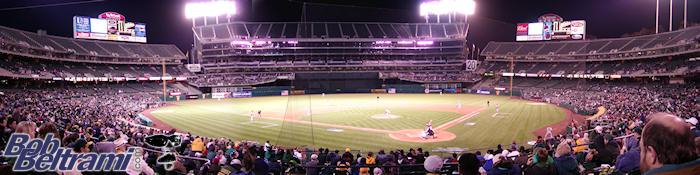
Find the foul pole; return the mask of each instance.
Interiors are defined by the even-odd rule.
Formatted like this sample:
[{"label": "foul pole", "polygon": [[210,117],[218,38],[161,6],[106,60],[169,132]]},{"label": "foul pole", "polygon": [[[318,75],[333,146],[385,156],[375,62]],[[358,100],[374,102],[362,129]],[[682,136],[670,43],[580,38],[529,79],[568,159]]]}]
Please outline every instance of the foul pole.
[{"label": "foul pole", "polygon": [[509,89],[510,93],[511,98],[513,95],[513,82],[515,74],[514,73],[514,57],[511,57],[511,63],[510,72],[514,74],[510,76],[510,91]]},{"label": "foul pole", "polygon": [[163,84],[163,90],[162,88],[163,96],[163,101],[167,101],[167,92],[166,83],[167,83],[164,77],[166,76],[165,61],[165,59],[163,58],[161,58],[162,71],[162,75],[161,77]]}]

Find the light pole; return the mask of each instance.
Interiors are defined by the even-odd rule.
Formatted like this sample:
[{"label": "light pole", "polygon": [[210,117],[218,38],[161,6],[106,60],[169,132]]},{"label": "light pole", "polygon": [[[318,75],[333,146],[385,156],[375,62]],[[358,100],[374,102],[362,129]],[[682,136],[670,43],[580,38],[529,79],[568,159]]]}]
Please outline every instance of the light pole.
[{"label": "light pole", "polygon": [[687,0],[684,0],[684,21],[683,21],[684,23],[683,28],[687,28],[687,4],[688,6],[687,2],[688,4]]},{"label": "light pole", "polygon": [[656,23],[655,28],[656,33],[659,33],[659,0],[656,0],[656,17],[655,19]]},{"label": "light pole", "polygon": [[[207,25],[207,17],[216,17],[216,22],[218,25],[220,16],[225,15],[229,18],[227,21],[230,22],[230,16],[237,14],[236,6],[235,2],[231,1],[211,1],[207,2],[187,3],[184,9],[185,17],[192,20],[193,44],[193,49],[198,47],[197,43],[198,37],[195,30],[196,24],[196,19],[202,17],[204,20],[204,24]],[[197,62],[197,55],[196,48],[194,53],[193,51],[193,62]],[[163,92],[165,97],[165,80],[164,83],[164,88]],[[165,69],[163,66],[163,74],[165,74]]]}]

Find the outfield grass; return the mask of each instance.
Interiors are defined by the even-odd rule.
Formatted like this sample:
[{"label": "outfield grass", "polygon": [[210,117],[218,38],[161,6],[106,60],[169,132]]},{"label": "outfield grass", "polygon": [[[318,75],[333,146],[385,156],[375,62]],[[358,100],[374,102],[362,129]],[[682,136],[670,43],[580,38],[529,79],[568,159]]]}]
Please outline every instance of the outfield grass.
[{"label": "outfield grass", "polygon": [[[336,149],[350,147],[354,149],[369,150],[420,147],[427,149],[453,147],[472,149],[476,148],[493,147],[497,144],[508,144],[515,140],[521,145],[535,138],[531,131],[559,122],[565,118],[565,112],[559,108],[549,104],[543,105],[522,100],[510,99],[506,97],[463,94],[336,94],[327,96],[315,95],[261,97],[233,99],[184,101],[175,103],[176,105],[161,108],[151,113],[158,119],[181,131],[191,132],[196,135],[252,140],[263,142],[268,140],[277,145],[329,147]],[[484,111],[446,130],[458,135],[456,139],[444,142],[430,143],[401,142],[390,138],[388,134],[348,129],[329,131],[332,127],[316,124],[312,125],[284,120],[297,120],[318,123],[324,123],[386,130],[423,129],[428,120],[433,120],[433,127],[462,116],[456,111],[458,102],[466,109],[482,109]],[[396,119],[373,119],[370,115],[383,114],[385,109],[389,109],[392,114],[401,116]],[[257,118],[252,123],[249,119],[250,111],[262,111],[264,117],[277,117],[281,119]],[[500,104],[500,111],[496,115],[495,104]],[[491,102],[490,108],[485,105],[487,100]],[[475,123],[467,126],[463,123]],[[443,106],[439,110],[434,107]]]}]

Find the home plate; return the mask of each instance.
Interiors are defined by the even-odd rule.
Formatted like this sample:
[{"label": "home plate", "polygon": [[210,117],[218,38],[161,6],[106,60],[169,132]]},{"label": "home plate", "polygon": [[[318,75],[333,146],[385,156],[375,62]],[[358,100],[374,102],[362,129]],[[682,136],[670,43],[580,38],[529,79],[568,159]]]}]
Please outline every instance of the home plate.
[{"label": "home plate", "polygon": [[463,124],[466,126],[473,126],[477,123],[471,122],[467,122]]},{"label": "home plate", "polygon": [[331,128],[327,129],[327,131],[332,132],[341,132],[345,131],[342,129],[334,128]]}]

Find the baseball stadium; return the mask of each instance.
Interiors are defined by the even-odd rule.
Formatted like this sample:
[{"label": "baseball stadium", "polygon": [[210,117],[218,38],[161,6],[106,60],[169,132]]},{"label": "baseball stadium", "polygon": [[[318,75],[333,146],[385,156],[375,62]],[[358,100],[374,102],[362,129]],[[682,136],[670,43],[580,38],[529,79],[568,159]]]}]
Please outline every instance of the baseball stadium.
[{"label": "baseball stadium", "polygon": [[528,2],[472,0],[344,1],[316,0],[193,0],[171,1],[60,0],[0,2],[0,53],[0,174],[158,174],[217,175],[346,174],[423,174],[510,175],[547,174],[700,174],[700,83],[700,19],[698,2],[683,0],[648,0]]}]

